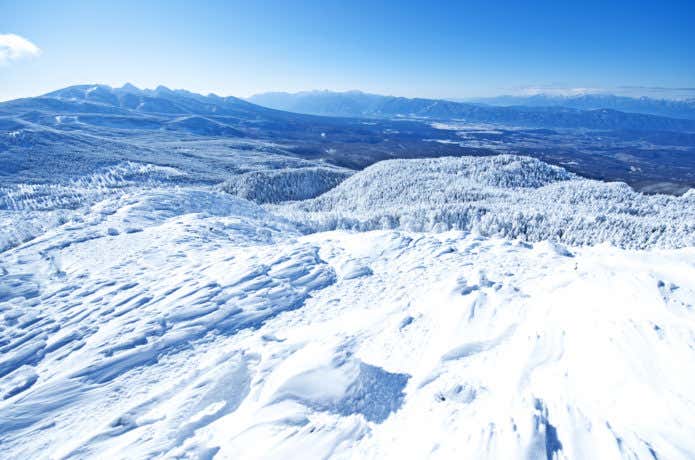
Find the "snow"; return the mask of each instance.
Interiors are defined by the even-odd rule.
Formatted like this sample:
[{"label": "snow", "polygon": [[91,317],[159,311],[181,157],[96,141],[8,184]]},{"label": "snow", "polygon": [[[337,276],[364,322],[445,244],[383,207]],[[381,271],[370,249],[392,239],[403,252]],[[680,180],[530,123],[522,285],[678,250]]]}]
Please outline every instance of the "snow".
[{"label": "snow", "polygon": [[512,155],[500,155],[491,157],[470,157],[383,161],[355,174],[330,191],[313,199],[267,208],[294,221],[308,232],[342,229],[365,230],[396,228],[420,231],[464,230],[477,232],[486,236],[499,236],[536,241],[551,240],[573,245],[591,245],[607,243],[620,247],[642,249],[654,247],[675,248],[695,245],[695,203],[692,191],[680,197],[637,193],[624,183],[607,183],[581,178],[558,167],[549,165],[532,158]]},{"label": "snow", "polygon": [[[695,451],[695,372],[686,364],[695,361],[695,247],[668,228],[642,250],[608,243],[621,231],[598,222],[590,235],[570,246],[564,238],[541,238],[552,219],[537,220],[539,238],[506,238],[469,228],[409,228],[403,223],[417,205],[441,211],[476,193],[542,208],[538,196],[574,204],[579,215],[593,206],[627,221],[635,233],[653,219],[679,215],[683,226],[691,225],[693,191],[679,198],[637,195],[619,185],[594,183],[528,159],[504,156],[490,159],[390,161],[355,174],[315,199],[262,206],[214,187],[176,182],[182,171],[129,163],[70,183],[10,185],[2,189],[3,217],[13,226],[32,216],[37,231],[0,251],[0,458],[588,458],[689,459]],[[374,214],[398,212],[400,225],[355,229],[315,228],[312,220],[328,206],[347,220],[360,222],[369,206]],[[328,173],[320,170],[266,173],[277,187],[270,198],[254,195],[260,203],[296,199],[305,177]],[[306,221],[295,218],[302,209],[315,209]],[[235,184],[249,183],[243,171]]]},{"label": "snow", "polygon": [[307,167],[305,168],[288,168],[271,170],[253,171],[234,176],[221,185],[221,189],[230,194],[259,203],[275,203],[287,201],[302,200],[315,197],[333,188],[354,172],[342,168],[330,167]]}]

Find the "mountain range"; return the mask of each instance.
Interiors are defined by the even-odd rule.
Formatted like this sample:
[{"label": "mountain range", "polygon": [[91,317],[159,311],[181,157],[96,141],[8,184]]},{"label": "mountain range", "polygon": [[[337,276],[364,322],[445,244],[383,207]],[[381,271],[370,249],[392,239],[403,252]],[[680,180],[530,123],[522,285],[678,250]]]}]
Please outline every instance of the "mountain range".
[{"label": "mountain range", "polygon": [[[673,118],[653,114],[640,110],[638,102],[631,106],[626,102],[619,103],[610,98],[611,104],[601,104],[599,100],[587,100],[584,107],[568,107],[561,103],[542,104],[541,100],[532,100],[527,104],[504,104],[505,99],[495,100],[499,105],[465,102],[457,102],[439,99],[409,98],[370,94],[357,91],[340,92],[322,91],[293,93],[265,93],[252,96],[248,100],[253,103],[272,108],[300,113],[328,116],[382,118],[403,118],[456,119],[469,122],[498,123],[520,126],[563,128],[614,129],[641,129],[683,131],[695,131],[695,109],[688,113],[691,119]],[[618,110],[614,107],[627,109],[636,108],[635,113]],[[681,115],[685,110],[675,112]]]},{"label": "mountain range", "polygon": [[[583,110],[560,107],[500,107],[478,104],[372,95],[358,92],[338,93],[324,92],[267,95],[251,99],[275,108],[265,107],[239,98],[200,94],[158,86],[154,89],[139,89],[129,83],[119,88],[94,84],[67,87],[41,96],[0,103],[0,177],[7,181],[42,180],[48,175],[90,174],[106,162],[147,160],[151,164],[183,168],[206,180],[224,181],[240,167],[237,157],[253,155],[258,159],[272,152],[282,156],[282,162],[311,161],[358,170],[385,159],[514,153],[532,156],[589,178],[624,181],[641,191],[682,194],[695,184],[695,121],[603,109]],[[44,168],[37,172],[37,161]]]},{"label": "mountain range", "polygon": [[582,110],[610,109],[625,112],[638,113],[685,119],[695,119],[695,99],[680,100],[668,99],[660,99],[645,97],[631,97],[608,94],[586,94],[567,96],[540,94],[525,96],[506,95],[494,97],[472,99],[468,101],[497,106],[555,107],[564,107]]},{"label": "mountain range", "polygon": [[[129,83],[119,88],[114,88],[104,85],[84,85],[72,86],[37,97],[21,99],[0,103],[0,117],[19,116],[24,120],[45,123],[41,112],[47,112],[54,116],[62,114],[90,114],[87,118],[82,117],[82,123],[146,128],[179,129],[221,135],[241,134],[244,129],[263,127],[269,128],[268,123],[306,122],[335,124],[340,122],[325,119],[308,119],[297,114],[316,115],[326,117],[380,118],[406,118],[494,123],[545,128],[621,129],[695,132],[695,108],[689,119],[667,117],[644,113],[632,113],[614,108],[631,109],[644,112],[640,107],[661,105],[668,107],[667,101],[599,96],[555,99],[541,96],[519,99],[501,97],[487,102],[498,104],[494,106],[481,104],[417,98],[413,99],[364,93],[358,91],[342,92],[317,91],[298,93],[266,93],[253,96],[247,101],[231,96],[221,97],[214,94],[202,95],[183,90],[172,90],[163,86],[152,89],[139,89]],[[670,113],[685,114],[692,104],[672,101],[674,109]]]}]

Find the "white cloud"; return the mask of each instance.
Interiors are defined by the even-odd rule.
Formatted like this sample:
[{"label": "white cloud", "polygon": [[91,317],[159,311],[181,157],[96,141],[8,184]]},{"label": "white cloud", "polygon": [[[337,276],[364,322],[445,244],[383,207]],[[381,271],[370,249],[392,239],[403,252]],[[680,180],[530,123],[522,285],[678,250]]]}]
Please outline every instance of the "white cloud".
[{"label": "white cloud", "polygon": [[21,59],[34,57],[39,55],[41,51],[37,46],[28,40],[16,34],[0,34],[0,64],[2,64]]}]

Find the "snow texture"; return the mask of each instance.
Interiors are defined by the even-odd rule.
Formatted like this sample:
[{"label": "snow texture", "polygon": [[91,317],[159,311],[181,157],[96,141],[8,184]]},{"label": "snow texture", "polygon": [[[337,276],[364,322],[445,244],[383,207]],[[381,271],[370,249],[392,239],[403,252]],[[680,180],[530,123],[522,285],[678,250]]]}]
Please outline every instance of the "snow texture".
[{"label": "snow texture", "polygon": [[[111,165],[78,179],[2,184],[3,246],[0,252],[0,458],[70,459],[75,458],[250,458],[691,459],[695,451],[695,375],[688,363],[695,362],[695,249],[692,244],[693,191],[681,197],[639,195],[621,184],[600,184],[524,157],[503,156],[494,158],[389,161],[355,174],[321,196],[303,201],[261,205],[195,180],[190,170],[134,162]],[[258,202],[278,202],[318,192],[336,177],[315,164],[311,170],[247,175],[234,181]],[[268,194],[259,183],[269,178]],[[327,182],[307,187],[316,177]]]}]

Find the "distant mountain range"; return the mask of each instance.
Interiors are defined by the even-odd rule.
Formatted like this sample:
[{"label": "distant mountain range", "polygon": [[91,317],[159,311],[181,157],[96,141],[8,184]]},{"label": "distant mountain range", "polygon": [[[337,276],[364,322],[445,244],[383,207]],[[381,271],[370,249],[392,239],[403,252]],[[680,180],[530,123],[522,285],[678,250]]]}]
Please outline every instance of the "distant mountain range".
[{"label": "distant mountain range", "polygon": [[587,94],[572,96],[563,96],[538,94],[529,96],[513,96],[507,95],[495,97],[471,99],[467,102],[474,102],[497,106],[555,107],[565,107],[583,110],[610,109],[626,112],[649,114],[674,118],[695,119],[695,99],[683,100],[659,99],[644,97],[637,98],[607,94]]},{"label": "distant mountain range", "polygon": [[[494,123],[525,127],[609,129],[695,132],[695,107],[691,119],[677,118],[649,114],[620,111],[615,107],[640,106],[654,106],[671,103],[683,114],[689,102],[663,101],[602,96],[585,96],[573,98],[556,98],[548,96],[539,96],[517,99],[506,97],[487,100],[488,104],[375,95],[356,91],[346,92],[315,91],[291,94],[287,93],[268,93],[252,96],[248,101],[230,96],[202,95],[183,90],[174,90],[161,86],[154,89],[139,89],[127,83],[118,89],[103,85],[84,85],[72,86],[37,97],[21,99],[0,103],[0,116],[17,116],[26,121],[54,124],[67,122],[69,118],[53,118],[61,114],[72,115],[81,114],[80,122],[117,128],[141,127],[147,129],[181,130],[210,135],[241,135],[244,131],[265,127],[278,128],[285,124],[334,124],[338,122],[295,115],[297,114],[355,118],[422,118],[436,120],[459,120],[478,123]],[[525,105],[504,106],[491,104],[504,104],[525,101]],[[563,100],[578,107],[564,107]],[[48,113],[52,120],[40,120]]]},{"label": "distant mountain range", "polygon": [[300,113],[328,116],[350,117],[385,118],[405,117],[410,118],[426,118],[442,120],[461,120],[469,122],[494,123],[522,126],[553,128],[621,129],[646,130],[695,131],[695,110],[691,119],[674,118],[644,113],[630,113],[603,106],[597,99],[593,106],[587,101],[587,109],[565,107],[560,104],[545,106],[538,100],[536,105],[495,106],[488,104],[442,100],[375,95],[354,91],[344,92],[312,91],[296,93],[265,93],[252,96],[248,101],[266,107]]}]

